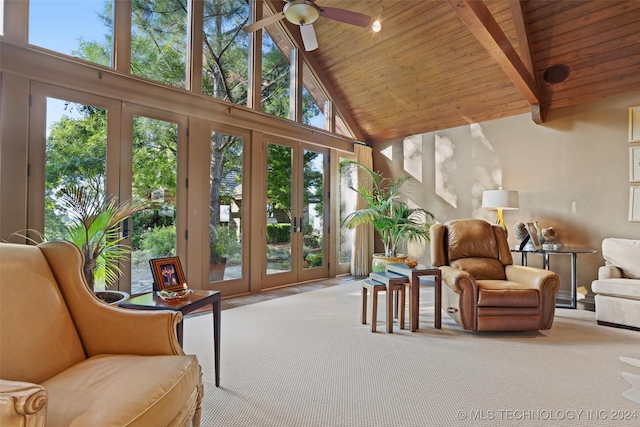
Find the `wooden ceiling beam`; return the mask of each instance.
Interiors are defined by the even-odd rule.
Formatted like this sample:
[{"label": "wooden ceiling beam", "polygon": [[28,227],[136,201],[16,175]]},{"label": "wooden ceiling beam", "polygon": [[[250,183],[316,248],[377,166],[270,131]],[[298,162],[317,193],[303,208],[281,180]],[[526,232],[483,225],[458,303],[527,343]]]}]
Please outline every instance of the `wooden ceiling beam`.
[{"label": "wooden ceiling beam", "polygon": [[500,66],[507,76],[532,106],[532,119],[537,123],[542,123],[543,119],[540,104],[540,91],[533,75],[515,50],[489,10],[483,2],[470,0],[446,0],[449,4],[489,54]]},{"label": "wooden ceiling beam", "polygon": [[[531,45],[531,40],[528,34],[528,31],[524,16],[523,0],[510,2],[512,16],[517,37],[520,53],[520,57],[529,73],[534,79],[535,86],[539,99],[541,92],[539,82],[535,71]],[[547,107],[540,102],[536,104],[532,104],[531,109],[532,118],[535,123],[539,124],[545,121]]]}]

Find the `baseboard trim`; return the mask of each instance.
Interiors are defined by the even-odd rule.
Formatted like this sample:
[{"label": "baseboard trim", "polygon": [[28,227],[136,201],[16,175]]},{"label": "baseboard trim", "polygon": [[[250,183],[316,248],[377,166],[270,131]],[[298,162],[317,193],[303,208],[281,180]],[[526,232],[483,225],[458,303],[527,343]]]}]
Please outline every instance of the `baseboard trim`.
[{"label": "baseboard trim", "polygon": [[623,329],[631,330],[640,332],[640,328],[632,326],[619,324],[615,323],[602,321],[599,320],[597,321],[598,325]]}]

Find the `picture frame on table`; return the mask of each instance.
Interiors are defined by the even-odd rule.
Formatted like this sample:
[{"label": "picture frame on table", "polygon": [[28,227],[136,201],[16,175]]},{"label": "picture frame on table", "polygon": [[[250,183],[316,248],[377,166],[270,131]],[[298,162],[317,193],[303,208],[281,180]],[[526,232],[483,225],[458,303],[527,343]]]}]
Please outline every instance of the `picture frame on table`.
[{"label": "picture frame on table", "polygon": [[161,291],[165,290],[170,291],[176,291],[184,289],[186,281],[180,261],[178,257],[166,257],[151,259],[149,261],[154,280],[153,291]]},{"label": "picture frame on table", "polygon": [[542,246],[539,239],[537,234],[537,230],[534,224],[535,223],[530,222],[528,223],[527,224],[527,230],[529,234],[531,243],[536,251],[541,250]]},{"label": "picture frame on table", "polygon": [[630,163],[629,164],[630,182],[640,182],[640,145],[630,147],[629,153],[629,159]]},{"label": "picture frame on table", "polygon": [[635,106],[630,108],[629,109],[629,142],[640,142],[640,106]]},{"label": "picture frame on table", "polygon": [[636,186],[631,186],[630,191],[629,214],[629,221],[634,222],[640,222],[640,185]]}]

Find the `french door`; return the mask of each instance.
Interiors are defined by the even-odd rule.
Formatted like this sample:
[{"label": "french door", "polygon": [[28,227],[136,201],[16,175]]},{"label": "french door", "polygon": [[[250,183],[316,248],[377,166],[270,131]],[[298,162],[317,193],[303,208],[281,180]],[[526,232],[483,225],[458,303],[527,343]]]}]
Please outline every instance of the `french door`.
[{"label": "french door", "polygon": [[328,204],[329,150],[300,143],[292,143],[280,141],[267,142],[267,154],[266,183],[267,199],[265,224],[266,232],[266,273],[263,288],[269,288],[286,284],[328,277],[329,273]]},{"label": "french door", "polygon": [[[140,212],[125,222],[121,232],[126,238],[125,243],[132,248],[132,254],[120,267],[123,273],[118,282],[110,288],[136,293],[151,291],[153,284],[148,262],[150,258],[177,255],[186,260],[186,246],[184,242],[186,199],[185,177],[187,155],[186,118],[175,114],[125,104],[119,101],[39,83],[32,83],[32,104],[30,113],[29,154],[30,171],[28,189],[29,205],[27,223],[29,229],[42,231],[48,239],[65,238],[65,224],[69,219],[66,213],[59,205],[58,194],[61,189],[77,186],[88,188],[105,197],[115,197],[122,202],[133,197],[151,202],[151,209]],[[104,278],[96,276],[96,286],[105,286]]]}]

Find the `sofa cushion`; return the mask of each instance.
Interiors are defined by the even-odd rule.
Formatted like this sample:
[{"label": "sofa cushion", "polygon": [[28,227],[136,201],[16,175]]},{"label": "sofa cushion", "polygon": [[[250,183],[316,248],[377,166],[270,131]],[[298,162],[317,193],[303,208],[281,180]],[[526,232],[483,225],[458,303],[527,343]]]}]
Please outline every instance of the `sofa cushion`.
[{"label": "sofa cushion", "polygon": [[640,279],[616,278],[612,279],[600,280],[593,281],[591,287],[592,291],[597,294],[607,295],[635,299],[640,300]]},{"label": "sofa cushion", "polygon": [[184,409],[186,402],[195,400],[191,397],[199,382],[199,365],[195,356],[149,356],[127,355],[101,355],[87,359],[43,383],[49,395],[47,427],[86,426],[117,427],[128,426],[164,426]]},{"label": "sofa cushion", "polygon": [[39,247],[28,245],[1,245],[0,250],[0,277],[3,283],[0,303],[0,378],[11,380],[39,383],[56,375],[86,358],[79,337],[59,288],[46,259]]},{"label": "sofa cushion", "polygon": [[636,240],[616,238],[605,238],[602,244],[602,253],[605,260],[608,264],[615,266],[622,270],[625,276],[636,279],[640,279],[640,240]]}]

